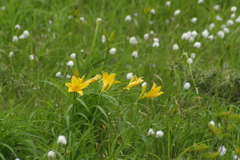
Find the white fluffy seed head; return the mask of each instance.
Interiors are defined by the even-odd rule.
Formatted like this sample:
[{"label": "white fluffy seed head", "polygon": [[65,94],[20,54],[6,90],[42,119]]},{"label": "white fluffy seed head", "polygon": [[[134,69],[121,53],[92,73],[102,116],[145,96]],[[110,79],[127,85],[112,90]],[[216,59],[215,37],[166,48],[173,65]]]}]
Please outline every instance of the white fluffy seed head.
[{"label": "white fluffy seed head", "polygon": [[134,58],[137,58],[138,56],[138,52],[136,51],[135,50],[132,54],[133,59]]},{"label": "white fluffy seed head", "polygon": [[130,44],[137,44],[138,42],[136,38],[134,37],[130,37],[129,42],[130,40]]},{"label": "white fluffy seed head", "polygon": [[215,126],[215,122],[213,120],[209,122],[211,124],[209,125]]},{"label": "white fluffy seed head", "polygon": [[179,10],[177,10],[174,12],[174,16],[176,16],[180,14],[181,10],[177,9]]},{"label": "white fluffy seed head", "polygon": [[178,44],[174,44],[173,46],[173,50],[175,50],[175,51],[179,49],[179,48]]},{"label": "white fluffy seed head", "polygon": [[166,1],[165,5],[166,7],[170,7],[171,3],[170,1]]},{"label": "white fluffy seed head", "polygon": [[70,56],[71,59],[75,59],[76,57],[76,53],[72,53]]},{"label": "white fluffy seed head", "polygon": [[234,6],[233,7],[232,6],[230,10],[232,11],[230,12],[236,12],[237,8],[238,7]]},{"label": "white fluffy seed head", "polygon": [[192,18],[191,21],[192,23],[196,23],[197,19],[196,17]]},{"label": "white fluffy seed head", "polygon": [[32,60],[34,60],[34,55],[32,54],[33,55],[29,55],[29,59]]},{"label": "white fluffy seed head", "polygon": [[164,133],[161,131],[157,131],[156,134],[156,138],[160,138],[163,137]]},{"label": "white fluffy seed head", "polygon": [[125,21],[131,21],[132,19],[130,15],[128,15],[125,17]]},{"label": "white fluffy seed head", "polygon": [[109,52],[110,54],[114,55],[116,53],[117,49],[115,48],[111,48]]},{"label": "white fluffy seed head", "polygon": [[227,150],[225,147],[225,145],[224,147],[223,145],[219,147],[218,151],[220,155],[220,156],[224,156],[226,154]]},{"label": "white fluffy seed head", "polygon": [[67,62],[67,66],[69,67],[73,67],[74,66],[74,62],[70,60],[70,61]]},{"label": "white fluffy seed head", "polygon": [[185,83],[183,88],[186,90],[188,90],[191,86],[192,85],[188,82]]},{"label": "white fluffy seed head", "polygon": [[200,48],[201,47],[201,43],[199,42],[195,42],[193,46],[193,47],[198,48]]},{"label": "white fluffy seed head", "polygon": [[12,50],[9,54],[9,57],[13,57],[14,56],[14,52]]},{"label": "white fluffy seed head", "polygon": [[49,159],[53,159],[51,158],[55,157],[55,152],[51,150],[52,151],[49,151],[47,155]]},{"label": "white fluffy seed head", "polygon": [[133,73],[131,72],[127,74],[126,78],[127,80],[131,80],[133,76]]},{"label": "white fluffy seed head", "polygon": [[65,136],[63,135],[61,135],[58,137],[57,144],[64,145],[68,144],[67,143],[67,140]]},{"label": "white fluffy seed head", "polygon": [[148,136],[151,136],[155,134],[155,132],[151,127],[148,131]]}]

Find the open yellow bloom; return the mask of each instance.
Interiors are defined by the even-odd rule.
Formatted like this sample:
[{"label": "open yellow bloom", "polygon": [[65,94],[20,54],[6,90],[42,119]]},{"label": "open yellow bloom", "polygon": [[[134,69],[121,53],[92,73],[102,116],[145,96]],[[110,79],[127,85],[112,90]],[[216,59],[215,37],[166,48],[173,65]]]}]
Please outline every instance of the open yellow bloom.
[{"label": "open yellow bloom", "polygon": [[110,89],[113,85],[113,84],[118,83],[122,83],[119,81],[115,81],[115,77],[116,75],[117,74],[113,73],[109,75],[108,74],[107,72],[103,72],[102,79],[103,83],[103,87],[102,88],[101,93],[104,92],[105,92]]},{"label": "open yellow bloom", "polygon": [[77,78],[74,76],[72,76],[71,81],[71,83],[67,83],[65,84],[68,88],[69,86],[68,92],[76,92],[80,94],[82,97],[83,93],[82,89],[86,88],[89,84],[87,83],[83,83],[82,84],[83,80],[82,78]]},{"label": "open yellow bloom", "polygon": [[165,92],[160,92],[161,86],[156,87],[156,85],[154,82],[153,85],[151,89],[148,93],[145,93],[146,88],[146,84],[145,86],[143,86],[142,92],[140,96],[140,99],[147,98],[152,98],[157,97],[164,93]]},{"label": "open yellow bloom", "polygon": [[142,77],[136,78],[138,77],[134,75],[131,80],[130,83],[123,89],[131,90],[129,89],[143,82]]},{"label": "open yellow bloom", "polygon": [[94,77],[84,82],[85,83],[91,84],[92,83],[100,79],[101,77],[101,75],[97,74],[99,75],[97,75]]}]

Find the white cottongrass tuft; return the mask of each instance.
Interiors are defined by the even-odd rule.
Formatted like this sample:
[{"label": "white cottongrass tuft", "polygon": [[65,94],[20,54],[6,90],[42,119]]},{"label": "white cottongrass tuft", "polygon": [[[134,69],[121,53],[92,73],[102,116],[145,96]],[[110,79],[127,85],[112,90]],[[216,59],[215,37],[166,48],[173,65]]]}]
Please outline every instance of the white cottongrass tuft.
[{"label": "white cottongrass tuft", "polygon": [[181,39],[184,40],[188,40],[191,36],[191,31],[187,32],[186,32],[182,34]]},{"label": "white cottongrass tuft", "polygon": [[14,52],[12,50],[9,54],[9,57],[13,57],[14,56]]},{"label": "white cottongrass tuft", "polygon": [[179,10],[177,10],[174,12],[174,16],[176,16],[180,14],[181,10],[177,9]]},{"label": "white cottongrass tuft", "polygon": [[30,35],[29,31],[25,30],[24,30],[23,34],[25,37],[25,38],[29,36]]},{"label": "white cottongrass tuft", "polygon": [[227,151],[227,148],[226,150],[225,145],[224,147],[223,145],[219,147],[218,151],[220,155],[221,156],[225,155]]},{"label": "white cottongrass tuft", "polygon": [[134,58],[137,58],[138,56],[138,52],[136,51],[135,50],[132,54],[133,59]]},{"label": "white cottongrass tuft", "polygon": [[232,13],[230,17],[232,19],[234,19],[236,17],[235,13]]},{"label": "white cottongrass tuft", "polygon": [[233,160],[240,160],[240,156],[239,158],[238,155],[234,155]]},{"label": "white cottongrass tuft", "polygon": [[198,0],[198,4],[203,3],[205,1],[203,0]]},{"label": "white cottongrass tuft", "polygon": [[191,32],[191,36],[195,38],[198,34],[195,30]]},{"label": "white cottongrass tuft", "polygon": [[166,1],[165,5],[166,7],[170,7],[171,3],[170,1]]},{"label": "white cottongrass tuft", "polygon": [[55,157],[55,152],[51,150],[52,151],[49,151],[47,155],[49,159],[51,159]]},{"label": "white cottongrass tuft", "polygon": [[213,120],[209,122],[212,126],[215,126],[215,122]]},{"label": "white cottongrass tuft", "polygon": [[212,30],[215,26],[214,22],[213,24],[212,22],[209,26],[209,29]]},{"label": "white cottongrass tuft", "polygon": [[211,35],[207,38],[211,41],[215,38],[213,37],[215,36]]},{"label": "white cottongrass tuft", "polygon": [[221,21],[222,21],[222,19],[218,14],[216,17],[216,20]]},{"label": "white cottongrass tuft", "polygon": [[155,134],[155,132],[151,127],[148,131],[148,136],[151,136]]},{"label": "white cottongrass tuft", "polygon": [[132,19],[130,15],[128,15],[125,17],[125,21],[131,21]]},{"label": "white cottongrass tuft", "polygon": [[159,41],[159,39],[158,38],[154,38],[153,41],[154,41],[152,47],[159,47],[160,46]]},{"label": "white cottongrass tuft", "polygon": [[136,38],[134,37],[130,37],[129,42],[130,40],[130,44],[137,44],[138,42]]},{"label": "white cottongrass tuft", "polygon": [[235,21],[236,23],[240,23],[240,16],[238,16],[238,17]]},{"label": "white cottongrass tuft", "polygon": [[227,26],[232,26],[234,23],[234,21],[230,19],[230,20],[227,21]]},{"label": "white cottongrass tuft", "polygon": [[191,21],[192,23],[196,23],[197,19],[196,17],[192,18]]},{"label": "white cottongrass tuft", "polygon": [[76,53],[72,53],[70,56],[71,59],[75,59],[76,57]]},{"label": "white cottongrass tuft", "polygon": [[58,137],[57,144],[64,145],[68,144],[67,143],[67,140],[65,136],[63,135],[61,135]]},{"label": "white cottongrass tuft", "polygon": [[102,43],[105,43],[106,42],[106,38],[103,34],[102,36]]},{"label": "white cottongrass tuft", "polygon": [[232,7],[231,7],[230,11],[232,12],[236,12],[237,8],[238,7],[234,6]]},{"label": "white cottongrass tuft", "polygon": [[134,76],[132,72],[129,72],[126,77],[127,80],[131,80],[133,76]]},{"label": "white cottongrass tuft", "polygon": [[164,133],[163,132],[159,130],[159,131],[156,132],[156,138],[160,138],[163,137]]},{"label": "white cottongrass tuft", "polygon": [[224,32],[220,30],[217,34],[220,38],[224,38],[225,37],[225,33]]},{"label": "white cottongrass tuft", "polygon": [[19,36],[19,39],[25,39],[26,38],[30,35],[29,31],[25,30],[22,35]]},{"label": "white cottongrass tuft", "polygon": [[220,5],[216,5],[212,8],[217,11],[220,9]]},{"label": "white cottongrass tuft", "polygon": [[193,59],[194,59],[196,55],[194,54],[196,53],[191,53],[190,57]]},{"label": "white cottongrass tuft", "polygon": [[195,39],[192,35],[189,39],[189,41],[190,43],[194,42]]},{"label": "white cottongrass tuft", "polygon": [[188,58],[187,61],[188,64],[192,64],[193,62],[192,58]]},{"label": "white cottongrass tuft", "polygon": [[209,31],[205,29],[202,33],[202,35],[204,38],[208,38],[209,32]]},{"label": "white cottongrass tuft", "polygon": [[111,48],[109,52],[110,54],[114,55],[116,53],[117,49],[115,48]]},{"label": "white cottongrass tuft", "polygon": [[66,79],[70,79],[71,77],[71,75],[67,74],[66,77]]},{"label": "white cottongrass tuft", "polygon": [[223,27],[223,31],[226,33],[229,33],[230,29],[229,31],[229,28],[225,27],[224,29]]},{"label": "white cottongrass tuft", "polygon": [[18,24],[16,26],[15,24],[15,29],[18,30],[22,27]]},{"label": "white cottongrass tuft", "polygon": [[154,35],[154,31],[150,31],[149,33],[150,35]]},{"label": "white cottongrass tuft", "polygon": [[29,59],[32,60],[34,60],[34,55],[32,53],[30,56],[29,54]]},{"label": "white cottongrass tuft", "polygon": [[183,88],[186,90],[188,90],[191,86],[192,85],[188,82],[185,83]]},{"label": "white cottongrass tuft", "polygon": [[13,37],[12,41],[15,42],[19,41],[18,40],[18,36],[13,36]]},{"label": "white cottongrass tuft", "polygon": [[145,35],[144,33],[144,38],[146,41],[149,37],[149,34],[147,33]]},{"label": "white cottongrass tuft", "polygon": [[57,72],[55,76],[59,78],[61,77],[61,72],[59,72],[61,71]]},{"label": "white cottongrass tuft", "polygon": [[173,50],[178,50],[179,48],[178,44],[174,44],[173,46]]},{"label": "white cottongrass tuft", "polygon": [[69,67],[73,67],[74,66],[74,62],[71,60],[67,62],[67,66]]},{"label": "white cottongrass tuft", "polygon": [[155,9],[151,9],[150,12],[150,13],[155,14]]},{"label": "white cottongrass tuft", "polygon": [[82,23],[83,21],[84,23],[85,19],[84,17],[80,17],[79,19]]},{"label": "white cottongrass tuft", "polygon": [[199,42],[195,42],[193,46],[193,47],[198,48],[200,48],[201,47],[201,43]]},{"label": "white cottongrass tuft", "polygon": [[16,158],[15,160],[22,160],[20,158]]}]

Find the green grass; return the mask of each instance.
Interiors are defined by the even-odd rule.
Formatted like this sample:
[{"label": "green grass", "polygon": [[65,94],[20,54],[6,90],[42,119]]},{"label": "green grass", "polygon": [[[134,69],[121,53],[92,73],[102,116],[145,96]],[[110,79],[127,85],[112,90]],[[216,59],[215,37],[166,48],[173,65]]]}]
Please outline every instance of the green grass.
[{"label": "green grass", "polygon": [[[172,1],[170,8],[165,6],[165,1],[142,0],[124,1],[89,1],[67,0],[62,1],[44,0],[33,1],[29,0],[1,0],[0,5],[0,48],[0,157],[4,160],[9,160],[19,158],[29,160],[37,159],[42,160],[48,159],[48,152],[52,149],[55,153],[54,159],[79,160],[102,159],[113,160],[117,159],[158,160],[227,159],[233,159],[234,154],[240,157],[239,148],[239,123],[240,119],[239,110],[240,76],[239,72],[240,53],[239,23],[235,22],[240,14],[239,9],[235,12],[234,25],[226,26],[230,31],[221,39],[217,34],[230,19],[232,6],[240,7],[240,3],[236,0],[206,0],[198,5],[197,0],[192,1],[188,0]],[[76,68],[80,77],[85,76],[85,81],[103,72],[116,73],[115,80],[122,82],[113,85],[107,92],[101,93],[102,81],[100,80],[83,89],[84,95],[69,92],[65,84],[71,81],[65,77],[72,74]],[[141,84],[123,92],[129,81],[125,77],[130,71],[147,82],[147,92],[155,82],[165,94],[155,98],[138,99],[142,89]],[[183,33],[196,30],[198,34],[192,43],[181,39]],[[227,152],[222,156],[212,157],[206,153],[216,153],[222,144],[227,148]],[[115,31],[114,41],[102,43],[102,37],[104,30],[109,37]],[[152,127],[155,132],[160,130],[164,132],[163,137],[149,136],[147,131]],[[26,30],[31,34],[26,38],[13,42],[13,36],[19,36]],[[60,146],[57,141],[59,135],[64,135],[67,139],[67,145]],[[201,35],[206,28],[215,38],[211,41]],[[192,64],[187,64],[187,57],[182,53],[196,54]],[[160,47],[152,47],[154,37],[159,39]],[[129,38],[135,36],[139,44],[129,44]],[[148,7],[155,10],[155,14],[143,12]],[[152,31],[155,33],[145,40],[143,35]],[[114,46],[117,50],[116,54],[112,55],[108,52]],[[201,48],[192,47],[195,42],[201,42]],[[183,88],[186,82],[192,84],[189,90]],[[138,58],[131,57],[133,51],[138,51]],[[75,63],[73,67],[68,67],[67,62],[71,60]],[[125,22],[126,15],[131,15],[132,21]],[[178,16],[173,15],[176,9],[182,10]],[[208,125],[212,119],[215,123],[215,128]],[[179,50],[173,50],[173,44],[178,44]],[[190,23],[193,17],[198,18],[196,23]],[[216,5],[220,5],[218,12],[212,8]],[[72,53],[76,53],[75,60],[69,57]],[[213,30],[208,29],[211,23],[215,24]],[[96,18],[102,18],[102,22],[96,23]],[[221,17],[222,21],[215,20],[217,15]],[[22,27],[18,30],[14,29],[17,24]],[[56,77],[56,72],[61,72],[61,77]],[[34,60],[29,59],[29,55],[34,55]],[[14,52],[13,56],[9,58],[9,52]],[[81,22],[79,17],[84,17],[85,21]]]}]

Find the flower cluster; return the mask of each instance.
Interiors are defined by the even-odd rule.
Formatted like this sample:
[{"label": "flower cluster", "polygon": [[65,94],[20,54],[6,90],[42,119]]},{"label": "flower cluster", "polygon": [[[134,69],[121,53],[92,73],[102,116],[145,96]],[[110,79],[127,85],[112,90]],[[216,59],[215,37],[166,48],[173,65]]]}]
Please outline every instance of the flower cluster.
[{"label": "flower cluster", "polygon": [[[98,79],[102,78],[103,85],[101,90],[100,92],[102,93],[107,91],[116,83],[121,83],[120,81],[116,81],[115,78],[116,74],[115,73],[109,74],[106,72],[102,72],[102,75],[99,74],[92,78],[88,80],[84,81],[84,75],[81,79],[78,75],[78,73],[75,69],[74,74],[71,79],[71,83],[68,83],[64,84],[68,87],[68,92],[76,92],[83,96],[83,89],[94,82],[100,80]],[[154,82],[153,85],[151,89],[148,93],[145,92],[147,88],[147,86],[145,82],[144,85],[142,87],[142,91],[140,96],[139,99],[148,98],[152,98],[160,96],[164,92],[160,92],[161,86],[158,86],[158,88]],[[134,76],[131,72],[131,75],[129,75],[128,74],[127,79],[131,79],[129,83],[124,89],[125,90],[129,90],[133,87],[143,82],[143,81],[142,77],[137,77],[135,74]]]}]

